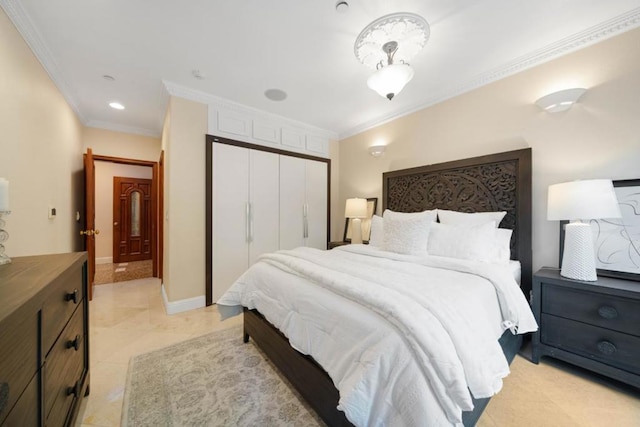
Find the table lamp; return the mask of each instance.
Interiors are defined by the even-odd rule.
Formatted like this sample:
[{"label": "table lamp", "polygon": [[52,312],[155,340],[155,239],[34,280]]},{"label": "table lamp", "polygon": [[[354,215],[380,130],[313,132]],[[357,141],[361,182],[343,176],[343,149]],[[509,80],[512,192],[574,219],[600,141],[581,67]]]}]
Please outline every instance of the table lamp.
[{"label": "table lamp", "polygon": [[556,184],[549,186],[548,193],[547,220],[570,220],[565,229],[565,239],[561,270],[561,275],[567,278],[585,281],[596,281],[595,251],[591,226],[580,220],[585,220],[622,217],[612,182],[613,181],[604,179],[595,179],[569,182]]},{"label": "table lamp", "polygon": [[362,228],[361,219],[367,217],[367,200],[363,198],[352,198],[346,200],[345,217],[351,218],[351,243],[356,244],[363,244],[362,235]]}]

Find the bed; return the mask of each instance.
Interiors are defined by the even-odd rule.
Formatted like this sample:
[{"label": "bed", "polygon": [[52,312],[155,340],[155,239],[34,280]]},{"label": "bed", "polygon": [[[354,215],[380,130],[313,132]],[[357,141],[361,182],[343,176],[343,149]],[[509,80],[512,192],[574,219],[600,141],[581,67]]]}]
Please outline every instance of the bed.
[{"label": "bed", "polygon": [[[383,208],[402,213],[422,212],[426,210],[439,209],[470,213],[503,211],[507,213],[500,223],[500,227],[512,230],[510,245],[510,258],[519,261],[520,288],[524,294],[519,296],[522,301],[527,301],[531,287],[531,150],[525,149],[503,153],[391,172],[383,174]],[[251,337],[254,341],[300,393],[309,404],[327,424],[333,426],[352,425],[341,410],[337,410],[338,402],[354,417],[354,407],[340,400],[340,394],[327,372],[349,371],[340,364],[347,355],[339,354],[326,355],[330,351],[312,350],[315,338],[306,336],[307,330],[298,331],[296,344],[291,344],[285,335],[271,323],[277,324],[291,336],[292,322],[281,319],[268,303],[262,303],[261,309],[256,309],[256,304],[250,303],[244,309],[244,339],[246,343]],[[401,261],[396,273],[389,268],[387,279],[402,276],[409,270],[442,267],[438,265],[419,265],[407,264],[403,254],[398,260],[387,260],[390,255],[377,253],[375,248],[358,247],[354,244],[352,248],[338,248],[344,252],[342,255],[326,253],[324,263],[338,266],[345,269],[335,274],[343,274],[342,279],[328,278],[326,282],[335,282],[330,286],[337,286],[342,295],[353,291],[348,282],[343,273],[350,273],[351,264],[343,263],[339,257],[352,258],[357,262],[364,263],[370,275],[383,277],[386,273],[387,265],[391,266],[396,261]],[[299,275],[294,271],[275,274],[265,266],[250,269],[258,270],[263,268],[262,276],[254,272],[268,287],[277,282],[291,281],[294,287],[299,288],[306,285],[298,280]],[[352,312],[358,314],[358,321],[364,317],[371,323],[369,333],[380,330],[378,326],[371,326],[377,317],[384,317],[386,312],[379,310],[368,318],[369,314],[352,305],[344,307],[335,306],[322,317],[339,319],[343,312]],[[513,359],[522,342],[522,335],[515,335],[507,328],[497,341],[508,363]],[[472,398],[473,408],[462,412],[461,423],[469,427],[476,423],[489,400],[488,396],[480,399]],[[352,340],[360,358],[369,353],[361,348],[367,345],[367,339],[354,339],[350,334],[361,333],[352,331],[351,322],[336,319],[336,323],[350,326],[338,333]],[[325,289],[321,289],[319,294],[307,298],[306,305],[304,301],[294,303],[296,311],[304,312],[305,307],[318,306],[329,308],[334,302],[323,302]],[[446,398],[437,397],[433,400],[443,407],[441,417],[451,417]],[[414,411],[411,399],[412,394],[408,397],[403,397],[393,405],[409,405],[404,409],[410,412]],[[293,256],[302,259],[294,261],[305,266],[311,256],[303,251]],[[270,261],[287,263],[287,259],[278,259],[278,255],[269,255],[262,264],[266,264]],[[411,308],[413,302],[409,299],[400,299],[395,306]],[[339,384],[343,389],[345,381],[353,389],[360,387],[359,383],[354,385],[349,383],[352,379],[347,374]],[[324,274],[321,266],[305,267],[309,269],[309,274]],[[268,294],[272,292],[273,303],[279,301],[278,288],[269,288]],[[376,416],[364,414],[365,424],[374,425]],[[406,351],[398,349],[394,360],[404,360]],[[419,331],[420,335],[427,332],[435,334],[428,339],[435,339],[436,327]],[[381,393],[382,401],[390,399],[393,391],[385,391]],[[439,382],[429,378],[426,387],[437,388]],[[407,311],[415,314],[418,320],[424,322],[431,321],[420,313]],[[298,264],[286,264],[281,270],[301,268]],[[455,389],[458,382],[445,378],[445,383]],[[385,351],[394,352],[398,345],[385,346]],[[387,307],[386,297],[374,303]],[[414,383],[407,387],[404,382],[397,380],[405,388],[413,391]],[[383,378],[395,368],[391,367],[384,371]],[[222,309],[227,303],[224,297],[219,304]],[[453,277],[460,278],[464,271],[460,270]],[[479,308],[491,303],[483,300],[482,304],[477,304]],[[229,298],[229,301],[238,301],[240,296]],[[418,363],[425,372],[431,367],[424,368],[425,364]],[[430,398],[426,406],[435,407]],[[409,348],[408,353],[417,354],[415,349]],[[381,409],[386,417],[394,417]],[[230,293],[241,292],[233,287]],[[319,363],[307,354],[314,354]],[[472,289],[476,292],[475,288],[468,287],[460,289]],[[374,380],[361,381],[368,384]],[[417,415],[421,414],[420,410],[415,410]],[[399,376],[409,376],[403,372]],[[466,359],[463,353],[459,358]],[[375,276],[369,279],[375,282]],[[342,353],[351,353],[350,349]],[[491,395],[490,390],[484,394]],[[443,375],[439,373],[432,376]],[[440,318],[440,324],[444,324]],[[329,331],[325,335],[330,336]],[[379,385],[374,387],[383,388]]]}]

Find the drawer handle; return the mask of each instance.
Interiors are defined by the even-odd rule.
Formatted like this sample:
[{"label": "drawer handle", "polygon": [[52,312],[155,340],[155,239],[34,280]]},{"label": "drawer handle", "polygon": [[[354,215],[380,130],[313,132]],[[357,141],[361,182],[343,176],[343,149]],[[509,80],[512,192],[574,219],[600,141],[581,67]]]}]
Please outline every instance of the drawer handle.
[{"label": "drawer handle", "polygon": [[65,297],[65,301],[69,301],[73,300],[74,304],[77,304],[78,302],[78,298],[79,294],[78,289],[74,289],[74,291],[72,292],[67,293]]},{"label": "drawer handle", "polygon": [[617,310],[613,307],[609,306],[602,306],[598,309],[598,313],[602,318],[611,320],[617,318],[618,314]]},{"label": "drawer handle", "polygon": [[69,349],[74,348],[76,352],[77,351],[79,350],[81,342],[81,337],[80,335],[76,335],[76,336],[74,339],[67,342],[67,349]]},{"label": "drawer handle", "polygon": [[80,381],[78,381],[72,386],[67,388],[67,396],[74,395],[76,398],[80,393]]},{"label": "drawer handle", "polygon": [[0,383],[0,414],[3,412],[9,400],[9,384],[5,382],[1,382],[3,383]]},{"label": "drawer handle", "polygon": [[598,350],[603,354],[608,356],[614,354],[617,350],[616,346],[612,343],[607,341],[600,341],[597,345]]}]

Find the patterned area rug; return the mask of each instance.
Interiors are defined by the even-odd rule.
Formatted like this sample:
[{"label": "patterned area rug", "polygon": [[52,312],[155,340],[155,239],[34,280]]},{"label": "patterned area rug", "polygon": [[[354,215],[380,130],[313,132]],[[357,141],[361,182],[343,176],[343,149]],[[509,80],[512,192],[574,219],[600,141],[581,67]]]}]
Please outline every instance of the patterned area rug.
[{"label": "patterned area rug", "polygon": [[212,333],[152,352],[133,357],[130,362],[123,402],[122,426],[306,426],[322,426],[322,422],[312,410],[308,409],[287,381],[281,377],[252,342],[244,344],[242,340],[242,326]]}]

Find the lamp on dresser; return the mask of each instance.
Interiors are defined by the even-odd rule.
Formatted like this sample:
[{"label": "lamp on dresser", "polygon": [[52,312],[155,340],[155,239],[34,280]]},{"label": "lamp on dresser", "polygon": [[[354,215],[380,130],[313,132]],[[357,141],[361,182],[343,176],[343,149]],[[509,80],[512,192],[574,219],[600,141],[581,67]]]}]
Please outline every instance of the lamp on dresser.
[{"label": "lamp on dresser", "polygon": [[591,227],[585,220],[622,217],[611,180],[603,179],[590,180],[575,181],[556,184],[549,186],[548,193],[547,220],[568,220],[572,221],[566,225],[565,246],[562,260],[561,275],[567,278],[585,281],[597,281],[595,258],[595,251]]},{"label": "lamp on dresser", "polygon": [[351,227],[352,225],[351,240],[352,244],[363,244],[362,235],[362,228],[361,219],[367,217],[367,200],[363,198],[352,198],[346,200],[345,217],[351,218]]}]

